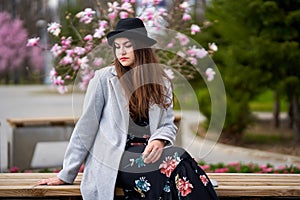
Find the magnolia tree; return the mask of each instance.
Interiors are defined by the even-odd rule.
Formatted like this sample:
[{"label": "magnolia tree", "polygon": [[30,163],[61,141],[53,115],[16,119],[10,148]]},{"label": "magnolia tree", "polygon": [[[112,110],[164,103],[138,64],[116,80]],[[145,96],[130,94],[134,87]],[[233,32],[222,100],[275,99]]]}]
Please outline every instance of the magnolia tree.
[{"label": "magnolia tree", "polygon": [[10,80],[10,74],[15,74],[14,71],[20,69],[25,68],[25,62],[28,61],[29,69],[35,71],[40,70],[43,65],[43,61],[42,52],[40,49],[30,48],[30,49],[25,46],[28,38],[27,32],[25,28],[23,27],[23,23],[20,19],[14,18],[7,12],[2,12],[0,15],[0,72],[4,77],[7,84]]},{"label": "magnolia tree", "polygon": [[9,75],[11,71],[19,67],[26,58],[26,48],[25,46],[27,38],[27,33],[23,26],[22,21],[18,19],[13,19],[9,13],[4,12],[0,14],[0,70],[0,74],[4,74],[6,80],[5,81],[7,84],[9,81]]},{"label": "magnolia tree", "polygon": [[[156,40],[161,41],[158,54],[162,63],[179,71],[192,78],[195,70],[188,66],[193,65],[197,65],[199,59],[203,59],[217,50],[217,46],[213,43],[208,45],[209,49],[207,50],[201,47],[194,45],[188,35],[194,35],[199,33],[210,23],[193,24],[191,15],[192,5],[187,1],[180,0],[174,1],[167,9],[159,6],[161,0],[144,0],[137,2],[134,0],[121,0],[110,2],[104,7],[99,1],[95,1],[97,6],[95,10],[91,8],[87,8],[73,16],[69,13],[66,17],[73,31],[75,36],[67,35],[61,35],[63,27],[57,22],[48,23],[48,32],[59,41],[49,48],[41,46],[39,42],[39,37],[32,38],[28,40],[27,46],[35,46],[50,50],[55,58],[54,66],[50,73],[51,79],[54,85],[58,86],[58,90],[61,94],[67,91],[66,85],[76,79],[80,79],[80,88],[84,90],[87,86],[89,81],[94,75],[95,69],[105,66],[111,63],[113,59],[111,51],[107,44],[106,37],[107,32],[111,31],[115,26],[117,21],[122,18],[135,17],[142,19],[145,24],[153,34]],[[208,81],[212,80],[215,74],[214,68],[208,67],[205,72]],[[167,74],[172,78],[174,76],[171,69],[166,69]],[[179,30],[180,32],[174,31]]]}]

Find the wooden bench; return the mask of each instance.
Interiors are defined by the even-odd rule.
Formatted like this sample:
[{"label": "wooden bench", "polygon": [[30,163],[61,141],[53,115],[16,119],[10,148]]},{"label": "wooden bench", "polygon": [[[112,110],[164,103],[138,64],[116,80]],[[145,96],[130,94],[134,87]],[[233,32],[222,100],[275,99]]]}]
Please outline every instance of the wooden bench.
[{"label": "wooden bench", "polygon": [[[8,118],[7,121],[12,128],[12,134],[11,140],[7,141],[8,168],[9,167],[17,166],[22,170],[39,167],[39,168],[56,167],[48,163],[40,162],[44,158],[38,159],[36,153],[41,153],[36,150],[37,144],[40,143],[49,144],[49,142],[68,142],[71,136],[73,129],[79,118],[77,117],[41,117],[37,118]],[[181,146],[182,142],[180,128],[178,131],[176,142],[175,141],[176,146]],[[175,116],[174,123],[179,127],[180,125],[181,117],[178,113]],[[64,153],[64,148],[59,155],[55,155],[57,159],[54,163],[59,163],[58,157],[59,158],[63,157]],[[35,161],[35,165],[32,164],[33,156],[35,154]]]},{"label": "wooden bench", "polygon": [[[300,199],[300,174],[258,174],[250,173],[252,174],[232,173],[208,173],[209,177],[217,181],[219,186],[215,188],[220,199],[241,199],[246,200],[271,199],[280,197],[286,199]],[[0,173],[0,199],[7,198],[48,198],[53,200],[53,198],[65,200],[70,200],[81,199],[80,186],[80,182],[83,175],[79,173],[73,185],[48,186],[44,185],[41,186],[36,184],[38,180],[55,176],[55,173]],[[119,189],[116,190],[116,196],[122,196],[122,191]]]}]

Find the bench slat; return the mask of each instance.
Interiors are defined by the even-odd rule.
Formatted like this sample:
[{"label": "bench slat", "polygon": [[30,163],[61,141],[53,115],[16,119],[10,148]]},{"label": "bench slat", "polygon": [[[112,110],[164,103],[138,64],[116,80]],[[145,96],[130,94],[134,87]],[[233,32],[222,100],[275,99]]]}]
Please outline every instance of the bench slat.
[{"label": "bench slat", "polygon": [[[208,173],[208,176],[218,182],[219,186],[215,188],[219,197],[276,197],[300,197],[300,174],[257,174],[227,173]],[[40,186],[36,185],[38,180],[55,176],[55,173],[2,173],[0,176],[0,197],[40,197],[63,196],[69,196],[71,197],[80,196],[80,183],[82,176],[81,172],[77,177],[73,185],[49,186]],[[115,195],[122,195],[123,191],[117,187]]]},{"label": "bench slat", "polygon": [[81,196],[81,194],[79,188],[79,184],[74,184],[76,185],[71,185],[51,186],[32,186],[34,185],[28,186],[13,186],[15,187],[9,186],[0,186],[0,197],[39,197],[68,196]]},{"label": "bench slat", "polygon": [[273,197],[300,197],[300,190],[299,186],[264,186],[266,187],[258,186],[221,186],[220,188],[216,188],[217,194],[221,197]]},{"label": "bench slat", "polygon": [[[38,118],[8,118],[7,121],[12,127],[21,127],[28,126],[47,125],[73,125],[78,121],[79,117],[42,117]],[[176,113],[174,121],[177,122],[178,122],[181,120],[181,116],[177,114]]]}]

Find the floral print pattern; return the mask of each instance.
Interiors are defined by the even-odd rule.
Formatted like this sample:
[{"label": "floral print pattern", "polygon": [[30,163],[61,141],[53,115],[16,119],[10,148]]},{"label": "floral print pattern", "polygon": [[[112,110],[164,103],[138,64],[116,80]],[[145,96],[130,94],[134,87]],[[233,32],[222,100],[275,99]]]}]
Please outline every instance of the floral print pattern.
[{"label": "floral print pattern", "polygon": [[175,180],[176,186],[182,197],[184,197],[191,193],[192,191],[193,185],[190,183],[189,182],[186,177],[180,178],[179,177],[178,173],[177,176],[176,175]]},{"label": "floral print pattern", "polygon": [[161,169],[161,173],[165,174],[168,178],[169,176],[170,178],[171,174],[176,167],[179,163],[180,161],[180,157],[179,157],[177,152],[176,151],[173,157],[173,159],[171,156],[167,156],[163,162],[163,163],[160,164],[159,169]]},{"label": "floral print pattern", "polygon": [[146,180],[146,177],[139,177],[141,178],[135,181],[135,186],[136,184],[135,190],[141,194],[141,198],[142,196],[144,199],[145,195],[144,192],[146,192],[150,190],[150,188],[151,184]]},{"label": "floral print pattern", "polygon": [[205,186],[207,186],[208,182],[209,182],[206,176],[204,175],[200,175],[199,177],[200,179],[204,185]]},{"label": "floral print pattern", "polygon": [[[179,148],[171,148],[165,151],[160,160],[156,163],[147,164],[143,162],[142,153],[134,154],[128,154],[121,166],[124,168],[128,168],[123,173],[122,178],[124,185],[124,189],[125,199],[148,199],[175,200],[196,199],[200,196],[205,199],[214,200],[218,199],[208,178],[204,172],[188,153],[184,152]],[[133,151],[136,152],[143,152],[143,148],[139,151]],[[135,149],[141,147],[132,147]]]}]

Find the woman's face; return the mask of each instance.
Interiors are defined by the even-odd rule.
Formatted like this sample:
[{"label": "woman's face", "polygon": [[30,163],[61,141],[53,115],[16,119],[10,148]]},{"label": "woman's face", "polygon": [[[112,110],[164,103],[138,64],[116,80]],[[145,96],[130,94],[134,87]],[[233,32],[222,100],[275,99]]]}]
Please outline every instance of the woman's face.
[{"label": "woman's face", "polygon": [[133,45],[129,39],[127,38],[117,38],[114,40],[115,52],[116,56],[119,62],[124,66],[132,66],[134,62],[134,50]]}]

